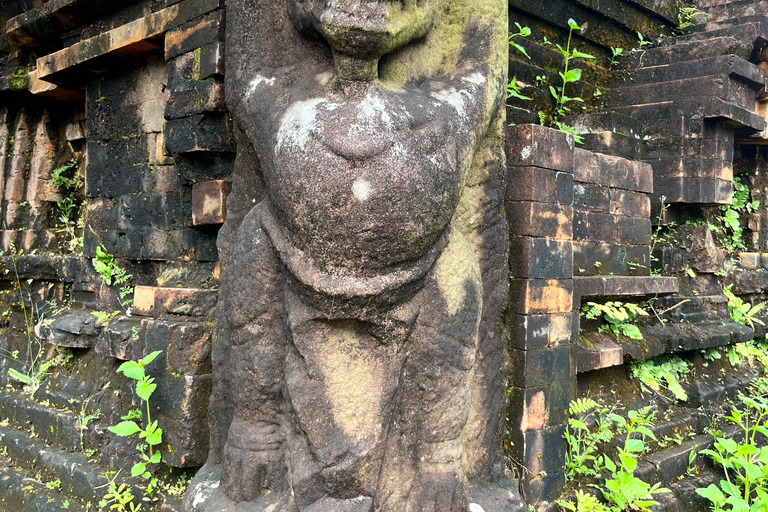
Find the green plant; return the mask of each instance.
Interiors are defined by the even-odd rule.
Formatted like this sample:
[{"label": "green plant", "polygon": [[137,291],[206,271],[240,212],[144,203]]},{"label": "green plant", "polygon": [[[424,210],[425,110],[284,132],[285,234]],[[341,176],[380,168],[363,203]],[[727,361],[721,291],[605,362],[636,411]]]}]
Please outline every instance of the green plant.
[{"label": "green plant", "polygon": [[685,30],[694,26],[693,19],[699,15],[705,14],[693,5],[688,7],[681,7],[678,12],[677,25],[675,28],[675,33],[682,34]]},{"label": "green plant", "polygon": [[750,191],[748,187],[742,183],[739,177],[734,176],[733,181],[733,196],[731,205],[725,205],[721,207],[722,214],[716,218],[720,223],[716,226],[711,226],[722,236],[723,248],[729,251],[740,250],[745,250],[746,247],[742,239],[743,231],[740,221],[741,215],[752,213],[758,209],[760,204],[758,200],[750,201]]},{"label": "green plant", "polygon": [[580,68],[571,68],[571,61],[576,58],[587,59],[594,59],[594,56],[579,51],[571,46],[572,36],[574,31],[583,29],[571,18],[567,21],[569,28],[569,35],[565,49],[559,43],[556,46],[564,58],[564,69],[559,74],[562,80],[562,86],[556,88],[550,85],[550,92],[556,101],[556,111],[558,115],[564,115],[570,112],[570,108],[567,104],[573,102],[583,102],[583,99],[579,97],[570,97],[566,95],[567,85],[570,83],[576,83],[581,79],[582,71]]},{"label": "green plant", "polygon": [[592,302],[587,302],[582,308],[582,314],[587,320],[603,318],[607,323],[600,326],[598,330],[602,332],[609,330],[617,335],[621,334],[633,339],[642,339],[642,335],[637,326],[632,323],[638,316],[648,316],[648,314],[642,307],[632,303],[624,303],[617,301],[610,301],[603,304]]},{"label": "green plant", "polygon": [[89,422],[97,419],[101,417],[101,412],[98,410],[93,413],[87,413],[87,407],[93,397],[91,395],[82,401],[79,416],[78,426],[80,439],[80,449],[85,455],[84,440],[84,433],[87,429]]},{"label": "green plant", "polygon": [[725,478],[720,480],[719,485],[711,484],[706,488],[696,490],[697,493],[710,501],[714,512],[727,511],[764,511],[768,505],[768,448],[760,438],[768,434],[768,399],[753,392],[750,396],[740,395],[741,406],[732,409],[724,419],[738,427],[738,434],[731,437],[715,436],[714,449],[701,450],[703,454],[709,455],[715,463],[722,467]]},{"label": "green plant", "polygon": [[[638,510],[646,512],[657,503],[651,498],[655,494],[669,491],[657,483],[652,486],[634,476],[638,456],[646,450],[646,439],[657,440],[651,429],[655,412],[648,407],[635,411],[629,411],[626,418],[601,406],[591,399],[581,399],[570,403],[569,412],[579,416],[570,420],[566,436],[569,446],[567,459],[566,472],[568,478],[572,478],[578,474],[596,476],[607,471],[608,475],[602,484],[589,484],[594,488],[599,490],[608,504],[602,504],[591,494],[579,490],[576,494],[576,503],[557,499],[556,503],[563,508],[575,512],[620,512],[626,510]],[[612,425],[625,435],[622,445],[617,448],[617,463],[605,454],[598,454],[598,445],[612,438],[611,429]],[[591,415],[596,420],[597,424],[595,431],[586,428],[587,420]],[[576,468],[578,461],[589,467],[584,472]]]},{"label": "green plant", "polygon": [[629,411],[626,418],[616,414],[610,416],[626,433],[623,446],[617,448],[619,464],[615,464],[609,458],[605,459],[606,467],[612,476],[604,481],[604,488],[600,488],[604,498],[611,504],[613,512],[618,512],[629,509],[647,512],[656,502],[651,498],[654,494],[670,492],[668,488],[661,488],[660,483],[656,483],[652,486],[635,476],[634,472],[637,466],[637,456],[644,452],[646,447],[646,439],[656,440],[655,436],[649,427],[652,426],[655,413],[649,406],[637,411]]},{"label": "green plant", "polygon": [[[653,264],[659,262],[659,260],[654,254],[655,249],[657,244],[667,241],[668,236],[663,236],[662,232],[664,228],[663,224],[665,215],[668,209],[668,206],[665,202],[666,196],[660,196],[660,209],[656,219],[657,223],[655,228],[652,232],[652,240],[650,252],[650,261],[652,265],[651,271],[651,275],[661,275],[661,269],[653,268]],[[670,229],[674,229],[674,224],[669,222],[668,226]]]},{"label": "green plant", "polygon": [[133,300],[126,298],[133,293],[133,287],[126,285],[127,281],[133,276],[127,273],[124,269],[120,268],[114,256],[110,254],[101,246],[96,246],[95,256],[92,261],[94,267],[108,286],[121,286],[120,291],[119,300],[121,305],[126,312],[129,312]]},{"label": "green plant", "polygon": [[106,473],[100,477],[107,479],[107,483],[100,487],[107,487],[107,491],[99,503],[100,510],[107,508],[114,510],[118,512],[140,512],[142,509],[142,505],[133,503],[134,496],[125,483],[117,485],[116,479],[120,472],[109,477]]},{"label": "green plant", "polygon": [[749,303],[745,303],[741,298],[737,296],[731,291],[732,285],[723,286],[723,292],[728,300],[728,307],[731,318],[736,322],[754,329],[755,323],[765,326],[764,322],[757,317],[765,307],[768,301],[761,302],[754,306]]},{"label": "green plant", "polygon": [[[531,32],[530,28],[526,27],[522,27],[519,23],[515,22],[518,32],[510,35],[509,38],[509,45],[517,50],[530,60],[530,57],[524,47],[522,46],[513,39],[518,38],[524,38],[530,36]],[[522,100],[530,100],[531,98],[522,94],[521,89],[517,82],[516,76],[507,84],[507,98],[514,98]]]},{"label": "green plant", "polygon": [[[612,431],[613,421],[610,416],[614,410],[599,405],[593,399],[581,398],[570,402],[568,426],[564,435],[570,449],[566,453],[566,479],[572,479],[578,475],[597,476],[604,467],[603,455],[598,455],[600,445],[610,440],[613,435]],[[589,420],[594,420],[596,426],[593,430],[588,427]]]},{"label": "green plant", "polygon": [[641,50],[644,46],[649,45],[653,45],[653,42],[651,41],[646,40],[641,32],[637,32],[639,43]]},{"label": "green plant", "polygon": [[619,63],[617,59],[623,55],[623,48],[621,48],[611,47],[612,57],[611,55],[610,65],[613,66],[617,66]]},{"label": "green plant", "polygon": [[35,393],[42,383],[51,368],[64,366],[73,356],[70,350],[64,347],[55,346],[55,356],[45,361],[42,352],[42,347],[38,341],[37,348],[29,348],[37,351],[37,355],[33,357],[29,356],[31,361],[26,373],[22,373],[13,368],[9,368],[8,373],[8,377],[20,383],[24,384],[24,391],[31,395]]},{"label": "green plant", "polygon": [[60,225],[57,231],[64,234],[69,252],[74,253],[82,251],[83,245],[83,237],[77,234],[82,231],[84,220],[79,213],[81,206],[81,201],[77,199],[77,194],[83,186],[83,182],[77,172],[78,166],[78,161],[72,161],[67,164],[53,171],[49,181],[51,185],[59,190],[63,197],[57,204],[59,214],[57,219]]},{"label": "green plant", "polygon": [[45,483],[45,487],[51,490],[59,490],[61,487],[61,481],[60,479],[56,479],[56,480],[48,482]]},{"label": "green plant", "polygon": [[660,392],[662,387],[668,389],[674,396],[678,400],[684,401],[687,400],[687,395],[682,387],[680,383],[681,378],[690,372],[691,365],[677,356],[663,356],[655,359],[633,364],[631,368],[631,375],[655,391]]},{"label": "green plant", "polygon": [[[136,394],[146,407],[146,427],[142,428],[134,419],[125,419],[116,425],[107,428],[113,433],[122,437],[129,437],[138,436],[145,444],[139,444],[137,448],[141,460],[132,466],[131,476],[151,479],[144,493],[146,498],[151,501],[158,483],[158,479],[153,477],[146,467],[150,464],[160,463],[161,453],[155,448],[161,444],[163,431],[158,425],[157,420],[152,421],[149,401],[157,386],[154,382],[154,378],[148,376],[144,368],[158,357],[163,351],[155,351],[137,361],[126,361],[116,370],[122,373],[128,378],[136,381]],[[115,488],[119,491],[119,487]]]},{"label": "green plant", "polygon": [[507,85],[507,97],[510,98],[510,97],[522,100],[530,100],[531,98],[522,94],[522,89],[517,83],[516,75]]},{"label": "green plant", "polygon": [[517,43],[514,39],[517,38],[523,38],[527,37],[531,35],[531,31],[529,27],[522,27],[519,23],[515,22],[518,32],[510,35],[509,38],[509,45],[517,50],[530,60],[531,58],[528,54],[524,47]]}]

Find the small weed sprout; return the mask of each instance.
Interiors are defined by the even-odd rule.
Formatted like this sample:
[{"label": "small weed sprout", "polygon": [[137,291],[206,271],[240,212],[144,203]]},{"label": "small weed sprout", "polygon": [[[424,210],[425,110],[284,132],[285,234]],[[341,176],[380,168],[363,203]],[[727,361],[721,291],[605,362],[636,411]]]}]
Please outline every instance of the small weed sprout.
[{"label": "small weed sprout", "polygon": [[[513,39],[518,38],[524,38],[530,36],[531,32],[530,28],[526,27],[522,27],[519,23],[515,22],[518,32],[510,35],[509,38],[509,45],[517,50],[530,60],[530,57],[524,47],[522,46]],[[531,98],[522,94],[521,89],[517,82],[516,76],[507,84],[507,98],[514,98],[522,100],[530,100]]]},{"label": "small weed sprout", "polygon": [[95,257],[92,261],[94,267],[100,275],[107,286],[120,286],[119,300],[122,307],[126,314],[130,314],[132,302],[132,299],[128,298],[134,291],[133,287],[126,284],[133,275],[127,273],[124,269],[120,268],[114,256],[110,254],[101,246],[97,246],[95,253]]}]

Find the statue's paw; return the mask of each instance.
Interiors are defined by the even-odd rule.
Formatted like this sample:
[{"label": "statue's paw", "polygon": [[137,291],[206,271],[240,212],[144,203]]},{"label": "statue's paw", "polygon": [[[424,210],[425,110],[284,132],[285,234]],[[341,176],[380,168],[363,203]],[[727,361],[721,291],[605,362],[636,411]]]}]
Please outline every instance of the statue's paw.
[{"label": "statue's paw", "polygon": [[267,452],[243,449],[236,446],[226,445],[224,451],[222,478],[222,487],[227,496],[234,502],[250,502],[269,491],[280,491],[284,486],[284,477],[285,471],[278,452],[271,451]]},{"label": "statue's paw", "polygon": [[457,475],[448,473],[430,473],[419,476],[414,482],[409,497],[406,512],[462,512],[466,510],[463,486]]}]

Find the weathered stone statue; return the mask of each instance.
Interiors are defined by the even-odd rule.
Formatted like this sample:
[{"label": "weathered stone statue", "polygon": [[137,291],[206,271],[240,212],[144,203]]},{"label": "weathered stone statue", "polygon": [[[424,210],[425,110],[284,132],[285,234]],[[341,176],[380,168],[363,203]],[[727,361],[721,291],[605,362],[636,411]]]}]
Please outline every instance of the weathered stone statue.
[{"label": "weathered stone statue", "polygon": [[211,455],[187,493],[185,507],[191,511],[339,511],[444,512],[472,510],[511,511],[523,507],[514,484],[499,459],[500,429],[504,400],[501,338],[498,326],[507,291],[507,227],[501,207],[504,167],[500,138],[504,112],[507,23],[505,0],[227,0],[227,98],[241,133],[233,196],[219,240],[224,279],[214,351],[215,388],[210,407]]}]

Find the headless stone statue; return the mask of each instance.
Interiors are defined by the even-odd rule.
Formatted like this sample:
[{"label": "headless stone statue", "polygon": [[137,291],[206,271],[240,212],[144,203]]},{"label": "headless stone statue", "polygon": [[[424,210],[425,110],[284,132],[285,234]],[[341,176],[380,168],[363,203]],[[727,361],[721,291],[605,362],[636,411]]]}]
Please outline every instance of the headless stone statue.
[{"label": "headless stone statue", "polygon": [[227,0],[227,100],[240,131],[233,196],[219,242],[223,276],[213,354],[215,384],[210,407],[211,453],[186,494],[186,511],[460,512],[475,504],[487,512],[515,511],[523,508],[513,480],[500,462],[499,433],[504,402],[503,351],[499,323],[507,292],[507,229],[501,206],[505,170],[500,140],[504,100],[507,32],[504,0]]}]

